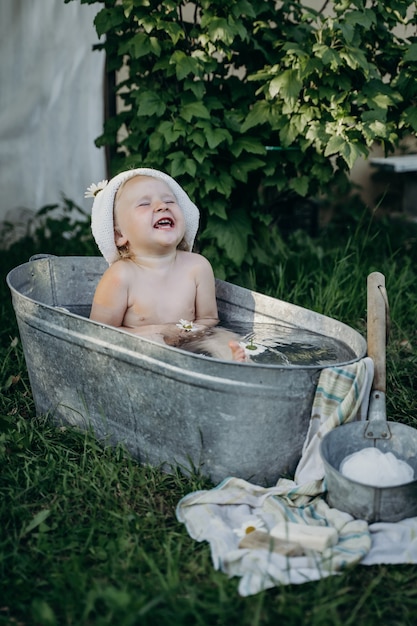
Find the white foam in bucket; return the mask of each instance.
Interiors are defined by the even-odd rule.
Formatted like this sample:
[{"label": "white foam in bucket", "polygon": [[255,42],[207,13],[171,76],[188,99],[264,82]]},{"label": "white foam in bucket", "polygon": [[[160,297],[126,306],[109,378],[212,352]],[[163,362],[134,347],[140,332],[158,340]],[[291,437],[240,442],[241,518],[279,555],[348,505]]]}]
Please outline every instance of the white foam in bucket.
[{"label": "white foam in bucket", "polygon": [[407,462],[400,459],[391,452],[383,452],[376,448],[368,447],[360,450],[347,456],[342,460],[339,470],[345,477],[360,483],[376,487],[387,487],[400,485],[410,482],[414,480],[414,470]]}]

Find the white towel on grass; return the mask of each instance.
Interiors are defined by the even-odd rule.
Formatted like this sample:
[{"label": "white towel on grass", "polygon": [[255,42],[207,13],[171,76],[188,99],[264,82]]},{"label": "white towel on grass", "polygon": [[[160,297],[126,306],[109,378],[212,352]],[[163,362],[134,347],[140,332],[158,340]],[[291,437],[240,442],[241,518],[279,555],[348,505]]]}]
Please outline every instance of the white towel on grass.
[{"label": "white towel on grass", "polygon": [[[369,526],[365,521],[355,519],[348,514],[329,507],[322,498],[323,490],[324,467],[319,452],[320,441],[325,434],[342,423],[366,417],[373,374],[373,363],[369,357],[345,367],[326,368],[321,374],[314,399],[310,423],[301,458],[296,470],[294,480],[280,479],[274,487],[264,488],[235,477],[227,478],[214,489],[187,494],[177,505],[177,518],[186,525],[187,530],[192,538],[210,543],[213,566],[232,576],[240,576],[239,593],[244,597],[279,584],[297,584],[318,579],[336,573],[359,562],[366,564],[384,563],[417,562],[417,518],[392,524],[380,523]],[[278,522],[287,520],[304,524],[335,527],[339,535],[339,543],[322,553],[312,552],[305,556],[288,557],[262,549],[238,549],[239,539],[234,530],[243,524],[260,519],[268,531]]]},{"label": "white towel on grass", "polygon": [[[189,494],[180,501],[177,510],[177,519],[185,523],[190,536],[198,541],[206,540],[210,543],[213,566],[231,576],[240,576],[239,595],[247,596],[279,584],[302,583],[325,577],[361,560],[370,548],[370,536],[366,522],[353,519],[350,515],[329,507],[322,498],[316,498],[309,504],[302,506],[291,506],[282,498],[274,495],[275,488],[261,488],[237,478],[228,478],[215,489]],[[323,553],[311,552],[304,556],[289,557],[263,549],[238,549],[240,539],[234,531],[245,523],[261,520],[268,531],[279,522],[291,521],[314,526],[330,526],[337,529],[339,536],[337,545],[327,549]]]}]

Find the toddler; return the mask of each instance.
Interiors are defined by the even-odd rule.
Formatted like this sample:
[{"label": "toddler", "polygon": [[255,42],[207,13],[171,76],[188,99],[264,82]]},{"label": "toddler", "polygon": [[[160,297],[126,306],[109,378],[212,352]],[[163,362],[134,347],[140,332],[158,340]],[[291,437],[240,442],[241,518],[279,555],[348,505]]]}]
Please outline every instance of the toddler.
[{"label": "toddler", "polygon": [[179,184],[165,173],[149,168],[137,168],[120,173],[111,180],[90,187],[86,194],[94,197],[92,212],[92,232],[98,246],[109,265],[98,284],[93,301],[90,319],[152,340],[170,345],[208,353],[217,358],[245,361],[247,355],[232,332],[214,327],[219,324],[213,271],[208,260],[192,251],[199,221],[199,211]]}]

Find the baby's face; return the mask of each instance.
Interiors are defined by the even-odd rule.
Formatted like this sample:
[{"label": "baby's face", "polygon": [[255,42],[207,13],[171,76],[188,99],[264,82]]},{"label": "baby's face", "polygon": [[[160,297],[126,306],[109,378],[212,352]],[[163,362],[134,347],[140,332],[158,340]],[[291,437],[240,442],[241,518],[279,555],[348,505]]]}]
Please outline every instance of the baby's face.
[{"label": "baby's face", "polygon": [[128,244],[133,253],[142,253],[161,245],[163,249],[174,246],[176,248],[183,238],[185,231],[185,222],[183,214],[171,189],[165,182],[157,178],[144,176],[135,176],[127,181],[117,193],[115,201],[114,219],[115,223],[115,242],[118,247]]}]

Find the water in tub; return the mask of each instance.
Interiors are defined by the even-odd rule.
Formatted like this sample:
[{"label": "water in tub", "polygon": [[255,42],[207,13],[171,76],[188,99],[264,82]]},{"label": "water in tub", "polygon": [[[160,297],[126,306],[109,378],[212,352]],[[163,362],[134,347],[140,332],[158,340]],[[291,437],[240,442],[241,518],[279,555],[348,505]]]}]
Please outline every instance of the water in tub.
[{"label": "water in tub", "polygon": [[[252,362],[261,364],[282,365],[319,366],[329,366],[354,360],[356,356],[353,350],[346,344],[340,340],[304,329],[276,323],[228,322],[222,323],[216,328],[226,328],[237,334],[247,350]],[[83,308],[79,306],[70,308],[73,312],[88,318],[90,307]],[[190,340],[190,344],[184,343],[180,348],[194,352],[199,352]],[[192,333],[189,340],[193,338]]]},{"label": "water in tub", "polygon": [[[221,327],[226,327],[241,337],[240,341],[245,348],[253,363],[279,365],[328,366],[349,361],[355,359],[355,355],[349,346],[335,338],[329,337],[307,330],[286,325],[262,323],[247,323],[243,322],[233,323],[228,320],[227,324],[222,324]],[[183,344],[181,348],[196,351],[192,345]]]},{"label": "water in tub", "polygon": [[342,475],[354,481],[374,487],[387,487],[405,484],[414,480],[414,469],[405,461],[399,458],[391,452],[385,452],[373,447],[366,447],[345,457],[342,461],[339,469]]}]

